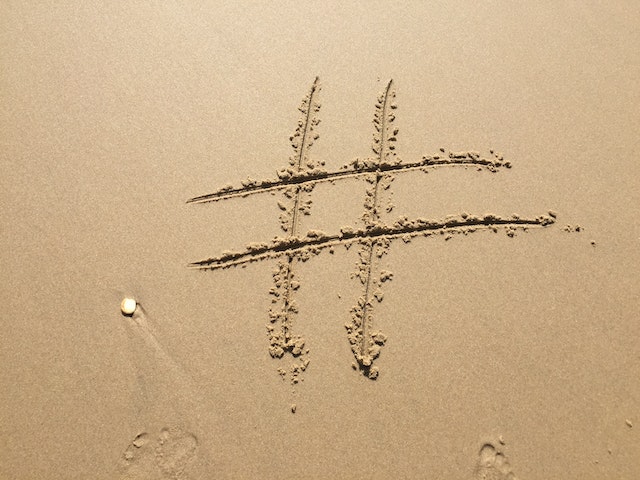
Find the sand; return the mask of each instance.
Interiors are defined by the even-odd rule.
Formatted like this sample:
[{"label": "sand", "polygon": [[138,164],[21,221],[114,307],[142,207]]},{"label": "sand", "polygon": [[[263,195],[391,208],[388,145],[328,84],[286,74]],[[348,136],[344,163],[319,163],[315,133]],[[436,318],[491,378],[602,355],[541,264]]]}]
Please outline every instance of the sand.
[{"label": "sand", "polygon": [[91,1],[49,5],[32,2],[4,2],[0,7],[0,165],[2,348],[0,352],[0,479],[406,478],[411,479],[636,479],[640,474],[640,274],[640,112],[640,9],[632,2],[471,3],[463,2],[362,3],[117,2],[107,5]]}]

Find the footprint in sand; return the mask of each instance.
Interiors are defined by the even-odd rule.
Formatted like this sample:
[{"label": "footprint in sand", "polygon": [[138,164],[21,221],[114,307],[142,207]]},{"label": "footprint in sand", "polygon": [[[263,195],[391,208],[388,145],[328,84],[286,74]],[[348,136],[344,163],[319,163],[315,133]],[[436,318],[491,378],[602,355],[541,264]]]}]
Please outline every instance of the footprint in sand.
[{"label": "footprint in sand", "polygon": [[473,480],[516,480],[516,477],[512,470],[508,460],[502,452],[490,443],[486,443],[481,447],[476,467],[474,473]]},{"label": "footprint in sand", "polygon": [[156,464],[164,474],[166,478],[177,479],[183,478],[183,473],[188,464],[192,461],[195,456],[198,446],[198,442],[195,436],[189,432],[185,432],[178,428],[164,428],[160,433],[155,451]]},{"label": "footprint in sand", "polygon": [[121,480],[160,480],[164,479],[179,480],[186,480],[190,477],[184,472],[195,457],[198,446],[198,440],[194,435],[177,427],[166,427],[161,430],[158,435],[153,436],[146,432],[138,434],[123,453],[120,464]]}]

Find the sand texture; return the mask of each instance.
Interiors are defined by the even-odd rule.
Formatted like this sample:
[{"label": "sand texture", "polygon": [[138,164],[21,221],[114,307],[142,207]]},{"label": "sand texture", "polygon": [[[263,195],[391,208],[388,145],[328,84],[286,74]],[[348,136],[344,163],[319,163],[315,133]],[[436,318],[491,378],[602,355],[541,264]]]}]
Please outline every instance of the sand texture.
[{"label": "sand texture", "polygon": [[2,313],[0,363],[0,479],[215,479],[289,478],[322,479],[638,479],[640,473],[640,123],[640,7],[633,2],[495,2],[365,2],[79,2],[3,2],[0,6],[0,260]]}]

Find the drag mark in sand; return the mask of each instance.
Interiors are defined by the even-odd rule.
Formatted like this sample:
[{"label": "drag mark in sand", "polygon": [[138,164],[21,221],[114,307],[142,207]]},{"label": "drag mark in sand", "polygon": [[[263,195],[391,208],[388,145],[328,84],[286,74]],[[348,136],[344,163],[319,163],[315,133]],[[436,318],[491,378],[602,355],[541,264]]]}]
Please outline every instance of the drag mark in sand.
[{"label": "drag mark in sand", "polygon": [[[295,272],[295,266],[300,260],[300,252],[292,250],[284,255],[284,259],[279,260],[277,268],[273,274],[274,287],[270,291],[272,306],[269,311],[269,323],[267,327],[269,338],[269,353],[272,358],[282,358],[287,352],[295,358],[288,370],[278,369],[284,379],[287,374],[292,384],[296,384],[301,379],[300,375],[306,370],[309,363],[309,350],[305,345],[305,337],[293,333],[294,316],[298,314],[298,306],[294,299],[294,292],[300,288],[300,283]],[[289,159],[289,167],[281,171],[281,176],[308,175],[314,172],[316,164],[308,155],[314,141],[320,137],[314,130],[320,122],[317,115],[321,108],[317,99],[320,88],[319,80],[316,76],[309,92],[298,109],[302,115],[294,133],[289,139],[294,153]],[[280,211],[280,226],[289,240],[297,238],[301,217],[311,214],[311,194],[314,184],[310,183],[287,184],[282,200],[277,203]]]},{"label": "drag mark in sand", "polygon": [[[356,242],[359,246],[356,269],[352,276],[360,281],[362,292],[351,312],[351,321],[345,325],[348,340],[355,359],[354,368],[360,370],[367,378],[376,379],[379,374],[378,367],[373,365],[387,339],[386,335],[374,328],[374,306],[383,300],[382,284],[393,279],[393,273],[384,268],[383,260],[394,240],[402,239],[405,243],[418,236],[442,235],[446,241],[456,234],[466,235],[475,231],[504,229],[510,238],[519,230],[526,231],[532,227],[546,227],[555,223],[557,215],[553,212],[532,218],[522,218],[517,215],[507,217],[491,214],[478,216],[465,214],[447,216],[444,220],[412,219],[403,216],[392,222],[382,221],[393,209],[390,188],[395,176],[407,172],[452,166],[497,172],[502,168],[510,169],[512,164],[491,149],[492,158],[485,158],[475,151],[449,152],[442,148],[437,155],[424,155],[420,161],[402,162],[394,149],[399,130],[395,125],[395,91],[391,79],[376,101],[374,116],[373,156],[348,162],[338,171],[326,171],[323,162],[315,162],[309,156],[310,148],[319,135],[314,131],[320,121],[316,115],[321,109],[316,97],[320,87],[317,76],[298,110],[302,113],[294,133],[290,138],[294,153],[289,160],[289,166],[278,171],[274,179],[258,180],[248,179],[239,187],[227,185],[211,193],[191,198],[186,203],[202,204],[261,193],[284,191],[278,204],[280,225],[285,234],[266,242],[250,243],[241,251],[225,251],[220,255],[191,263],[190,267],[202,270],[217,270],[270,259],[277,259],[277,267],[273,274],[272,305],[269,312],[270,322],[267,326],[269,338],[269,353],[274,358],[281,358],[288,353],[295,359],[289,370],[277,369],[284,379],[288,374],[292,384],[296,384],[309,364],[308,349],[302,336],[293,332],[294,318],[299,312],[293,295],[302,286],[295,267],[326,249],[340,245],[347,248]],[[343,226],[338,233],[330,234],[316,230],[308,230],[302,234],[301,218],[311,214],[311,193],[317,183],[332,182],[348,178],[363,178],[367,183],[361,227]]]},{"label": "drag mark in sand", "polygon": [[[373,364],[386,340],[386,334],[373,330],[373,320],[374,298],[379,303],[383,300],[382,282],[391,279],[391,274],[382,271],[380,264],[384,255],[388,253],[390,237],[370,237],[360,243],[357,268],[352,277],[358,278],[363,287],[363,295],[359,297],[356,304],[351,310],[351,321],[345,325],[352,352],[357,362],[354,366],[361,369],[366,376],[372,379],[377,378],[379,371]],[[387,164],[396,164],[400,162],[396,155],[394,142],[399,131],[394,125],[395,116],[393,110],[398,107],[393,103],[395,96],[390,79],[384,92],[378,97],[375,109],[373,122],[375,130],[373,138],[372,150],[375,155],[373,162],[378,167],[366,180],[369,185],[366,193],[362,218],[367,232],[385,227],[380,218],[381,192],[389,190],[393,177],[387,172],[381,171],[379,167],[383,162]],[[390,199],[386,210],[391,211]]]},{"label": "drag mark in sand", "polygon": [[277,172],[278,179],[255,180],[250,178],[244,181],[242,186],[236,187],[229,185],[223,187],[214,192],[189,199],[186,203],[209,203],[237,197],[245,197],[255,194],[271,192],[285,189],[293,185],[313,185],[323,182],[331,182],[345,178],[355,178],[375,172],[399,172],[421,170],[427,172],[431,169],[439,167],[452,166],[475,167],[479,170],[485,169],[494,173],[503,167],[508,169],[512,167],[511,163],[503,159],[500,155],[492,153],[493,159],[484,157],[477,151],[452,152],[441,149],[438,153],[431,155],[424,155],[421,160],[413,162],[391,163],[357,159],[345,164],[337,171],[327,171],[321,167],[326,163],[322,162],[312,170],[296,172],[292,169],[285,169]]},{"label": "drag mark in sand", "polygon": [[516,215],[505,217],[489,214],[479,216],[463,213],[457,216],[449,216],[444,220],[431,220],[420,218],[411,221],[403,216],[391,225],[357,229],[348,226],[342,227],[340,233],[334,235],[310,229],[305,236],[287,238],[277,237],[270,242],[248,244],[244,250],[235,252],[224,252],[219,256],[206,259],[191,263],[189,267],[201,270],[217,270],[298,253],[304,261],[323,250],[340,245],[347,246],[357,242],[380,239],[387,240],[401,239],[407,241],[414,237],[440,235],[448,239],[454,235],[460,234],[467,235],[474,232],[483,230],[496,232],[503,228],[508,236],[513,237],[518,230],[525,231],[534,227],[546,227],[555,223],[555,219],[547,214],[532,218],[522,218]]},{"label": "drag mark in sand", "polygon": [[[269,316],[270,323],[266,326],[270,343],[269,352],[272,358],[278,359],[289,353],[294,359],[288,370],[278,369],[284,379],[287,374],[292,384],[297,384],[309,364],[308,353],[304,337],[294,333],[294,317],[298,314],[299,310],[294,298],[294,292],[300,288],[300,283],[295,272],[295,266],[300,260],[300,251],[288,251],[278,262],[277,267],[273,274],[274,287],[268,292],[273,296]],[[309,156],[310,149],[319,136],[315,130],[320,121],[317,115],[321,107],[317,99],[320,86],[317,76],[309,92],[302,102],[299,108],[301,115],[294,133],[290,138],[293,154],[289,160],[289,166],[280,172],[283,177],[295,175],[313,174],[316,164]],[[314,184],[310,183],[288,184],[278,205],[280,211],[280,225],[289,240],[297,238],[302,216],[310,215],[312,202],[310,197]]]},{"label": "drag mark in sand", "polygon": [[[268,292],[273,296],[269,316],[270,322],[267,326],[270,345],[269,352],[272,358],[277,359],[282,358],[287,352],[295,358],[287,371],[283,369],[279,370],[284,379],[287,374],[292,384],[297,384],[309,364],[308,353],[304,337],[293,332],[294,317],[298,314],[299,310],[294,298],[294,292],[300,288],[300,283],[295,272],[295,266],[300,260],[300,252],[293,250],[285,253],[285,258],[278,261],[277,268],[273,274],[274,287]],[[312,145],[319,137],[315,130],[320,121],[317,115],[321,107],[317,99],[320,88],[318,76],[316,77],[309,92],[302,102],[299,108],[301,115],[294,133],[290,138],[294,154],[289,158],[289,167],[283,170],[282,175],[312,174],[317,164],[308,156]],[[310,215],[312,202],[310,197],[314,183],[288,185],[284,191],[282,200],[277,203],[280,211],[280,225],[289,240],[297,238],[302,216]]]}]

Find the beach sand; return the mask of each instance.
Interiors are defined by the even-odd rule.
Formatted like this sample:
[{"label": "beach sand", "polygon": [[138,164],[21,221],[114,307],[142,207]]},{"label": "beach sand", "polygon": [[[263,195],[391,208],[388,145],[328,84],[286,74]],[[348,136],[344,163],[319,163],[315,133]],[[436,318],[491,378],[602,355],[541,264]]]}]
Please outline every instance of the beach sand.
[{"label": "beach sand", "polygon": [[[0,258],[2,311],[0,365],[0,479],[177,479],[248,478],[371,479],[636,479],[640,474],[640,224],[640,50],[639,7],[632,2],[455,2],[366,3],[114,2],[78,2],[44,6],[37,2],[4,2],[0,7]],[[124,298],[136,299],[135,313],[125,316],[119,307]]]}]

